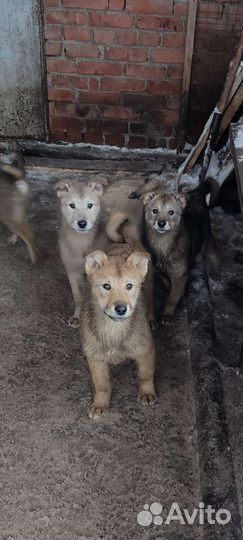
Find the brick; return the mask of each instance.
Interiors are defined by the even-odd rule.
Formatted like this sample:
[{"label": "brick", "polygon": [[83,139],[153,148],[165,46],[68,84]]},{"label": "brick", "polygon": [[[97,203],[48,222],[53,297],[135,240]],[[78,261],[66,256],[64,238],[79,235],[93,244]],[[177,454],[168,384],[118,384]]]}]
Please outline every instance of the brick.
[{"label": "brick", "polygon": [[163,36],[163,46],[169,48],[179,48],[184,47],[185,41],[185,34],[183,33],[165,33]]},{"label": "brick", "polygon": [[144,62],[147,60],[148,56],[147,50],[143,48],[135,48],[115,47],[109,47],[105,49],[105,58],[113,60],[117,60],[135,62]]},{"label": "brick", "polygon": [[98,62],[90,62],[86,61],[88,62],[81,62],[77,64],[77,69],[80,74],[104,75],[113,76],[121,75],[122,73],[122,66],[120,63]]},{"label": "brick", "polygon": [[183,22],[180,18],[176,17],[161,17],[146,15],[148,16],[142,16],[137,18],[137,27],[140,28],[150,29],[153,30],[158,29],[162,31],[171,31],[178,32],[183,31]]},{"label": "brick", "polygon": [[81,131],[76,131],[68,130],[67,133],[67,138],[68,142],[73,143],[79,143],[83,141],[83,136]]},{"label": "brick", "polygon": [[77,118],[69,118],[65,116],[53,116],[51,120],[51,125],[52,129],[61,131],[64,130],[69,130],[75,131],[80,130],[84,127],[84,123],[83,119]]},{"label": "brick", "polygon": [[114,14],[110,13],[100,14],[94,12],[90,14],[91,20],[91,24],[95,27],[99,26],[115,28],[113,27],[128,28],[132,27],[135,19],[133,16],[126,14]]},{"label": "brick", "polygon": [[147,91],[152,94],[169,95],[176,95],[180,93],[181,89],[181,81],[173,80],[175,81],[166,81],[164,80],[160,81],[154,80],[152,81],[148,81],[147,84]]},{"label": "brick", "polygon": [[57,101],[56,103],[55,101],[55,111],[58,116],[60,114],[61,116],[66,115],[70,116],[68,117],[73,117],[77,115],[77,109],[76,104],[68,102]]},{"label": "brick", "polygon": [[170,109],[176,110],[180,110],[181,100],[181,96],[177,95],[179,96],[171,96],[167,98],[167,108]]},{"label": "brick", "polygon": [[107,45],[107,44],[111,44],[116,42],[116,35],[114,31],[115,30],[108,30],[98,29],[94,29],[94,34],[95,42],[97,43],[101,43]]},{"label": "brick", "polygon": [[101,88],[106,91],[112,91],[117,92],[115,91],[130,92],[142,92],[144,88],[144,81],[140,79],[135,80],[137,79],[115,78],[104,78],[101,82]]},{"label": "brick", "polygon": [[87,106],[83,106],[79,104],[75,105],[75,114],[82,118],[86,118],[89,114],[91,110],[91,107],[86,105]]},{"label": "brick", "polygon": [[[166,106],[166,100],[165,96],[157,95],[151,95],[153,94],[147,95],[130,92],[124,95],[124,106],[134,107],[136,111],[141,111],[146,115],[150,115],[151,113],[150,109],[158,109],[162,107]],[[157,115],[157,110],[156,113]]]},{"label": "brick", "polygon": [[223,11],[224,7],[223,2],[217,3],[219,2],[210,2],[202,1],[204,2],[199,2],[198,12],[198,16],[199,18],[202,16],[208,17],[212,17],[217,19],[222,17],[223,15]]},{"label": "brick", "polygon": [[44,0],[44,7],[59,7],[60,5],[60,0]]},{"label": "brick", "polygon": [[136,45],[137,41],[137,36],[135,31],[130,31],[118,30],[120,31],[116,31],[115,38],[117,43],[121,45]]},{"label": "brick", "polygon": [[120,93],[116,92],[104,92],[98,91],[100,92],[80,92],[79,99],[80,103],[97,104],[103,104],[101,105],[109,104],[113,105],[114,104],[119,104],[121,97]]},{"label": "brick", "polygon": [[130,136],[129,138],[128,147],[131,148],[142,148],[146,147],[146,140],[144,137],[134,136]]},{"label": "brick", "polygon": [[140,13],[151,13],[157,15],[168,15],[172,14],[173,6],[173,0],[127,0],[126,6],[127,12]]},{"label": "brick", "polygon": [[189,1],[176,1],[174,4],[174,14],[179,16],[186,17],[187,17],[188,13],[189,5]]},{"label": "brick", "polygon": [[141,114],[137,111],[130,107],[125,107],[117,106],[119,107],[113,106],[108,106],[104,108],[103,113],[103,117],[107,119],[131,120],[135,120],[140,118]]},{"label": "brick", "polygon": [[72,102],[74,99],[74,93],[70,90],[61,89],[57,88],[49,88],[48,91],[48,97],[49,101],[68,101]]},{"label": "brick", "polygon": [[104,10],[108,8],[108,0],[63,0],[63,3],[64,7],[70,7],[84,9],[91,9]]},{"label": "brick", "polygon": [[145,79],[163,79],[165,75],[166,71],[165,68],[161,67],[151,66],[147,65],[147,66],[138,65],[134,64],[135,65],[127,65],[126,70],[127,75],[131,77],[137,77]]},{"label": "brick", "polygon": [[65,60],[67,59],[49,57],[48,59],[47,57],[47,72],[52,73],[56,72],[57,73],[74,73],[77,71],[77,67],[75,63],[71,60]]},{"label": "brick", "polygon": [[179,110],[167,110],[165,111],[164,112],[164,122],[165,126],[166,124],[170,126],[174,125],[178,125],[179,121],[180,114]]},{"label": "brick", "polygon": [[59,26],[45,25],[45,37],[46,39],[55,40],[61,40],[61,26]]},{"label": "brick", "polygon": [[126,31],[122,29],[120,30],[103,29],[99,28],[95,28],[94,30],[95,42],[98,44],[102,44],[107,45],[111,44],[130,45],[136,45],[137,41],[136,31]]},{"label": "brick", "polygon": [[168,66],[168,72],[167,70],[168,75],[168,79],[177,80],[182,80],[183,74],[183,69],[182,67]]},{"label": "brick", "polygon": [[66,132],[64,131],[51,131],[50,138],[51,138],[51,142],[55,142],[66,141]]},{"label": "brick", "polygon": [[100,54],[99,48],[95,45],[88,44],[84,46],[80,46],[80,44],[67,42],[65,45],[65,53],[67,57],[80,58],[98,58]]},{"label": "brick", "polygon": [[94,130],[95,131],[87,131],[84,133],[83,134],[83,142],[93,144],[104,144],[105,142],[105,138],[102,131],[98,132]]},{"label": "brick", "polygon": [[45,51],[47,56],[58,56],[61,54],[61,50],[62,46],[61,42],[50,41],[46,41],[45,46]]},{"label": "brick", "polygon": [[94,78],[89,78],[89,90],[91,91],[95,91],[99,89],[100,87],[100,79],[98,78],[96,78],[92,77]]},{"label": "brick", "polygon": [[168,49],[164,48],[166,49],[156,49],[152,51],[151,56],[152,60],[156,62],[166,63],[171,64],[173,63],[178,64],[183,64],[184,60],[184,50],[180,50]]},{"label": "brick", "polygon": [[131,122],[130,126],[130,130],[132,133],[139,134],[144,134],[146,133],[148,128],[148,124],[146,123],[137,123]]},{"label": "brick", "polygon": [[67,24],[84,25],[88,23],[88,20],[87,15],[81,12],[64,10],[58,10],[60,11],[55,11],[47,12],[46,17],[46,19],[47,23],[52,24]]},{"label": "brick", "polygon": [[125,4],[126,4],[125,0],[110,0],[109,5],[110,10],[116,10],[123,11],[121,10],[125,9]]},{"label": "brick", "polygon": [[87,131],[92,130],[98,130],[96,131],[102,130],[105,134],[105,132],[110,133],[127,133],[128,129],[128,123],[124,121],[110,120],[96,120],[91,119],[93,120],[87,120],[86,123],[86,129]]},{"label": "brick", "polygon": [[139,32],[138,37],[138,43],[141,45],[156,46],[160,45],[161,41],[161,34],[158,32]]},{"label": "brick", "polygon": [[68,27],[64,27],[64,39],[68,41],[68,40],[73,41],[90,41],[91,39],[91,33],[90,28],[87,28],[67,26]]},{"label": "brick", "polygon": [[88,80],[87,78],[83,78],[78,75],[74,76],[75,75],[49,75],[48,79],[49,83],[49,86],[62,88],[67,89],[81,89],[85,90],[88,89]]},{"label": "brick", "polygon": [[113,146],[123,147],[125,142],[124,135],[120,134],[105,134],[105,144]]}]

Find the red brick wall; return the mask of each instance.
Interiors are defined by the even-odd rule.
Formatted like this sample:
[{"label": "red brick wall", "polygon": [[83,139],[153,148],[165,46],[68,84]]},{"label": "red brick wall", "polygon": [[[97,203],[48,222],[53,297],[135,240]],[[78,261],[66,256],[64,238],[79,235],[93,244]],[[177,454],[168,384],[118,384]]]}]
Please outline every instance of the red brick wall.
[{"label": "red brick wall", "polygon": [[[187,20],[188,0],[43,0],[44,10],[47,70],[51,140],[60,141],[102,143],[133,147],[153,147],[160,146],[175,147],[180,108],[185,36]],[[196,30],[189,115],[189,134],[193,140],[197,137],[212,108],[218,99],[233,50],[237,30],[243,26],[243,0],[199,0]]]},{"label": "red brick wall", "polygon": [[188,2],[182,0],[44,0],[44,10],[51,136],[52,141],[64,140],[79,142],[105,143],[133,147],[175,146],[175,131],[178,125],[185,36],[186,17]]}]

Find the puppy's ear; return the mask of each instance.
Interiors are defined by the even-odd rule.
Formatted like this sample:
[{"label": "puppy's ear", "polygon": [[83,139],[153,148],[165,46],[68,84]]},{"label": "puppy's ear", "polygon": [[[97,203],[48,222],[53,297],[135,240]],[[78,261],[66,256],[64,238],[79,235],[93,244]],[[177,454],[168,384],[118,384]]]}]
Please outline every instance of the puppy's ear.
[{"label": "puppy's ear", "polygon": [[143,194],[140,198],[142,201],[144,206],[145,206],[154,198],[157,193],[153,191],[150,191],[150,192]]},{"label": "puppy's ear", "polygon": [[186,207],[187,201],[186,196],[182,193],[177,193],[173,194],[174,199],[175,199],[181,208],[184,209]]},{"label": "puppy's ear", "polygon": [[148,265],[150,257],[146,252],[133,252],[127,259],[126,263],[131,269],[131,267],[136,270],[139,275],[144,279],[146,275],[148,270]]},{"label": "puppy's ear", "polygon": [[95,192],[101,197],[103,194],[104,189],[102,184],[99,182],[88,182],[88,186],[91,190]]},{"label": "puppy's ear", "polygon": [[66,180],[61,180],[55,184],[54,187],[54,188],[56,192],[58,197],[61,197],[64,193],[69,191],[71,186],[71,184]]},{"label": "puppy's ear", "polygon": [[1,167],[1,171],[2,170],[7,173],[14,177],[17,180],[23,179],[25,175],[23,170],[22,170],[19,168],[9,165],[5,165]]},{"label": "puppy's ear", "polygon": [[106,254],[102,251],[101,250],[97,250],[85,256],[85,271],[88,276],[90,275],[96,270],[100,268],[107,262],[108,258]]}]

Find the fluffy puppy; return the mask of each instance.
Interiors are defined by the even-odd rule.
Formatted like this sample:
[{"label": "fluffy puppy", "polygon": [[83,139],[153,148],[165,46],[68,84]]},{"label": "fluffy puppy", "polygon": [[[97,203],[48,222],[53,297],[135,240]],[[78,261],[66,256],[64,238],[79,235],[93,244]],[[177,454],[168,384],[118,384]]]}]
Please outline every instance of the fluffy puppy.
[{"label": "fluffy puppy", "polygon": [[27,222],[27,210],[30,197],[29,187],[25,179],[25,175],[23,170],[7,165],[0,168],[0,221],[4,223],[12,233],[10,240],[10,243],[15,244],[19,237],[24,241],[28,249],[31,260],[33,264],[36,263],[39,257],[39,252],[34,242],[33,234],[29,225]]},{"label": "fluffy puppy", "polygon": [[60,202],[59,246],[61,258],[67,274],[72,291],[75,307],[73,316],[69,319],[68,324],[74,328],[79,328],[79,324],[82,300],[82,295],[84,288],[84,258],[86,254],[92,250],[94,242],[100,234],[101,224],[101,199],[103,192],[103,187],[101,183],[97,182],[83,182],[72,180],[61,180],[55,185],[55,189]]},{"label": "fluffy puppy", "polygon": [[145,251],[134,249],[134,245],[122,244],[113,244],[104,251],[96,250],[85,257],[85,268],[87,279],[83,316],[81,320],[81,332],[83,349],[87,359],[95,389],[95,394],[93,402],[89,410],[89,416],[96,419],[109,409],[111,398],[110,366],[115,365],[127,359],[134,359],[138,367],[139,396],[143,404],[150,405],[156,400],[154,385],[155,350],[148,320],[146,299],[142,285],[147,275],[149,255]]},{"label": "fluffy puppy", "polygon": [[171,194],[163,194],[155,192],[151,192],[142,196],[144,207],[144,241],[148,251],[152,254],[152,259],[167,290],[168,296],[163,314],[163,321],[168,322],[173,315],[177,304],[184,292],[187,279],[189,262],[190,246],[190,237],[183,220],[183,214],[186,204],[186,199],[184,195],[179,193]]}]

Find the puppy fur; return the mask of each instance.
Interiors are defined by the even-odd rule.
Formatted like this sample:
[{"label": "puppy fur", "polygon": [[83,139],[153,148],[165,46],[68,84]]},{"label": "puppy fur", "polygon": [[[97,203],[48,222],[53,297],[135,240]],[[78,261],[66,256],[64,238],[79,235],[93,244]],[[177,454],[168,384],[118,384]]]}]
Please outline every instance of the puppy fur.
[{"label": "puppy fur", "polygon": [[147,316],[147,308],[146,299],[142,285],[147,274],[148,269],[149,255],[141,249],[134,249],[134,245],[122,244],[112,244],[104,251],[96,250],[85,257],[85,269],[87,277],[87,284],[85,294],[84,310],[81,322],[82,345],[88,362],[95,390],[94,400],[89,409],[89,416],[94,419],[98,418],[109,409],[112,389],[110,378],[110,366],[115,365],[127,359],[134,359],[138,367],[139,396],[143,404],[150,405],[156,400],[154,384],[155,351],[150,327]]},{"label": "puppy fur", "polygon": [[69,325],[75,328],[79,328],[79,324],[82,301],[82,295],[84,288],[84,256],[94,248],[94,242],[97,242],[100,235],[101,223],[101,200],[103,192],[103,187],[101,183],[97,182],[82,182],[75,180],[61,180],[55,186],[56,192],[60,202],[59,246],[61,258],[65,268],[68,277],[72,292],[75,308],[73,316],[69,320]]},{"label": "puppy fur", "polygon": [[39,252],[34,242],[33,234],[29,225],[27,222],[27,209],[30,197],[29,187],[25,179],[24,171],[20,169],[7,165],[5,165],[0,170],[0,221],[4,223],[12,233],[10,240],[10,243],[15,244],[19,237],[24,241],[28,249],[31,260],[33,264],[36,263],[39,257]]},{"label": "puppy fur", "polygon": [[167,301],[164,310],[163,317],[163,321],[166,322],[173,316],[176,306],[184,292],[187,279],[189,262],[190,246],[190,237],[183,221],[183,212],[186,205],[186,199],[184,195],[179,193],[171,194],[162,194],[153,191],[142,196],[144,207],[144,224],[145,244],[148,250],[151,254],[155,265],[165,286],[169,288]]}]

